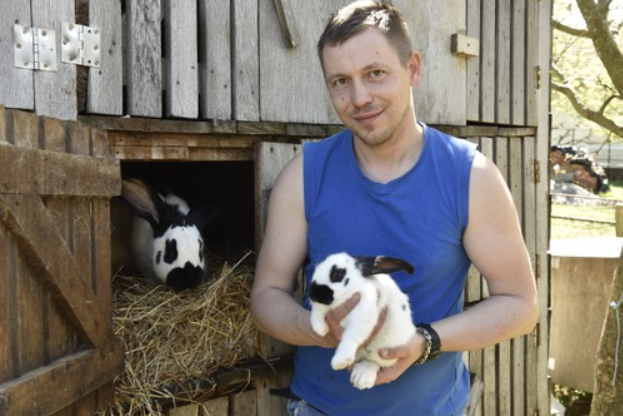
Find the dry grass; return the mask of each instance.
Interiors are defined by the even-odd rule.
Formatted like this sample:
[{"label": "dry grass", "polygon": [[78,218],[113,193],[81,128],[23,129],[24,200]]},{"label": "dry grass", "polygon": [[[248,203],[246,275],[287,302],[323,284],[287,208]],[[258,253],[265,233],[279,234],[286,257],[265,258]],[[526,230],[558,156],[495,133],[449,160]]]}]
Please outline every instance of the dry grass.
[{"label": "dry grass", "polygon": [[99,415],[150,416],[162,415],[161,402],[197,403],[212,392],[195,389],[190,390],[179,389],[190,381],[204,379],[218,369],[231,367],[250,360],[257,356],[257,334],[251,320],[248,308],[252,276],[251,268],[243,264],[244,258],[232,266],[223,262],[221,270],[208,270],[208,275],[214,276],[194,291],[175,293],[170,288],[135,277],[114,276],[113,318],[116,335],[123,339],[126,351],[125,372],[115,382],[116,392],[114,405]]}]

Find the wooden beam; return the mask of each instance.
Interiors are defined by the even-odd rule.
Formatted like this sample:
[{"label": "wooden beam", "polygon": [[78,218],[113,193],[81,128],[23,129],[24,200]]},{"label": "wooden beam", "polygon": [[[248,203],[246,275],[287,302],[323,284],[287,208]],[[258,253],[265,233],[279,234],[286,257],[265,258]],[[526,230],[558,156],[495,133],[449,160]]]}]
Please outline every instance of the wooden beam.
[{"label": "wooden beam", "polygon": [[282,32],[284,37],[284,41],[287,48],[294,48],[300,44],[299,34],[294,16],[294,11],[290,0],[274,0],[275,7]]},{"label": "wooden beam", "polygon": [[113,379],[124,370],[124,351],[122,343],[117,338],[112,338],[112,342],[98,348],[79,352],[60,359],[49,365],[25,374],[18,378],[0,385],[0,416],[14,416],[51,415],[64,408]]},{"label": "wooden beam", "polygon": [[121,188],[120,171],[114,160],[80,155],[74,155],[50,151],[25,148],[0,144],[0,194],[33,193],[44,195],[101,196],[119,195]]},{"label": "wooden beam", "polygon": [[52,297],[65,317],[71,322],[82,342],[97,347],[105,345],[112,333],[109,323],[109,318],[105,316],[91,288],[82,282],[79,265],[76,261],[67,243],[58,230],[56,220],[46,208],[39,196],[31,194],[17,195],[0,195],[0,219],[14,236],[22,252],[49,290]]}]

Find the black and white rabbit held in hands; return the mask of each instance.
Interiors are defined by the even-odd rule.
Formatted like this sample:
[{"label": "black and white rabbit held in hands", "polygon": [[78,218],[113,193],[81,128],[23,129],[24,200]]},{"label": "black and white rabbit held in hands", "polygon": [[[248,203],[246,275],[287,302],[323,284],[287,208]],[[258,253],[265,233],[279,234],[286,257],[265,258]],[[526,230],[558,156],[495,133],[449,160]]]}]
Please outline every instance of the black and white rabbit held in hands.
[{"label": "black and white rabbit held in hands", "polygon": [[204,241],[201,231],[212,214],[207,207],[191,209],[183,199],[172,193],[162,195],[156,192],[140,179],[127,178],[122,181],[122,196],[129,204],[135,216],[130,236],[130,247],[135,265],[143,276],[166,284],[178,291],[195,288],[203,281],[205,273],[205,264]]},{"label": "black and white rabbit held in hands", "polygon": [[[381,367],[388,367],[395,363],[397,359],[387,360],[381,358],[378,353],[379,349],[396,347],[405,344],[417,332],[412,320],[409,298],[399,288],[395,282],[387,273],[403,270],[411,274],[414,270],[412,265],[401,259],[383,256],[373,257],[352,256],[346,253],[338,253],[329,256],[317,266],[311,280],[309,291],[311,303],[311,327],[318,335],[325,336],[329,330],[325,317],[327,312],[343,303],[356,293],[360,292],[360,300],[354,308],[341,322],[344,332],[331,362],[332,368],[336,370],[343,369],[354,364],[351,374],[351,383],[359,389],[372,388],[375,384],[377,373]],[[368,339],[377,324],[379,315],[387,306],[387,315],[381,327],[373,338],[365,347],[360,347]]]}]

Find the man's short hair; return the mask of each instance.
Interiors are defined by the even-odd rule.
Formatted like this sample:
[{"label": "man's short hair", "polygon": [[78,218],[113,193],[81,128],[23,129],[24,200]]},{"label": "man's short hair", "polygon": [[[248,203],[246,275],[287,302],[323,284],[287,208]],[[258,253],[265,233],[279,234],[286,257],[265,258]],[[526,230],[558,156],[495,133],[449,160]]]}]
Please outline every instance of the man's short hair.
[{"label": "man's short hair", "polygon": [[323,57],[323,51],[326,46],[337,46],[359,33],[370,28],[375,28],[385,34],[389,42],[395,49],[402,64],[406,66],[413,51],[409,30],[402,13],[393,6],[380,1],[368,0],[358,0],[344,7],[331,17],[317,44],[317,50],[322,65],[324,66]]}]

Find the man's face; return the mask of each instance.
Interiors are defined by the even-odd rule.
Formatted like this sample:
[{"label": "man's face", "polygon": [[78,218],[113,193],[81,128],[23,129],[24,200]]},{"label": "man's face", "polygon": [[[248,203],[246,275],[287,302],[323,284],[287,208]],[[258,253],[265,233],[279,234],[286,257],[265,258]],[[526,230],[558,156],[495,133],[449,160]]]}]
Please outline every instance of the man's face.
[{"label": "man's face", "polygon": [[326,46],[323,52],[324,74],[330,96],[337,113],[346,126],[354,132],[355,136],[368,145],[378,145],[383,144],[402,132],[409,117],[413,117],[412,109],[411,86],[415,86],[419,81],[419,69],[420,61],[419,54],[413,54],[407,66],[402,64],[396,51],[381,32],[375,29],[367,29],[337,46]]}]

